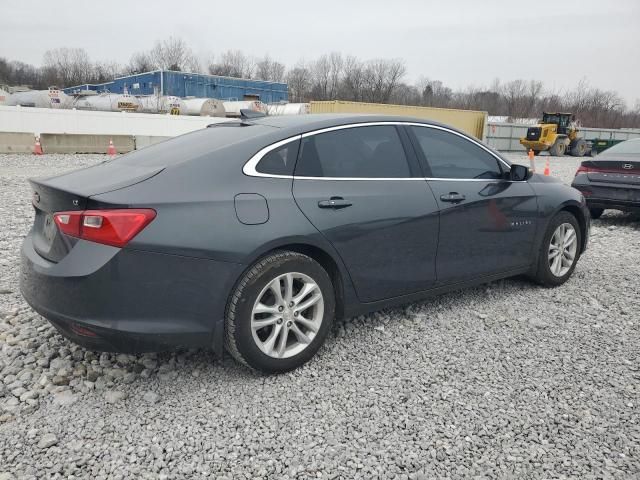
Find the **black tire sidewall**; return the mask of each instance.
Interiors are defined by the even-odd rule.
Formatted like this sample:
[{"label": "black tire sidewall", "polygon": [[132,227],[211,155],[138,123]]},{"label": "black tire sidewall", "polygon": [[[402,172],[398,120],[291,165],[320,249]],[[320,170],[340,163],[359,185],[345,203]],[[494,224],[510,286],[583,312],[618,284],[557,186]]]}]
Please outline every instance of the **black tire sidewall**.
[{"label": "black tire sidewall", "polygon": [[[538,269],[537,276],[537,280],[541,283],[548,286],[557,286],[566,282],[573,273],[580,257],[582,237],[582,233],[578,222],[574,215],[563,210],[553,217],[549,224],[545,233],[539,255]],[[558,277],[551,272],[548,260],[548,252],[551,239],[556,229],[563,223],[568,223],[572,225],[576,232],[576,238],[577,246],[575,258],[571,267],[567,273],[561,277]]]},{"label": "black tire sidewall", "polygon": [[604,209],[600,208],[590,208],[590,214],[592,219],[596,219],[600,218],[604,211]]},{"label": "black tire sidewall", "polygon": [[[323,344],[330,330],[335,313],[335,295],[331,280],[325,269],[312,259],[301,254],[295,254],[280,259],[272,264],[260,269],[259,273],[250,279],[239,294],[239,299],[236,307],[234,321],[235,329],[233,334],[236,346],[244,361],[252,368],[269,373],[285,372],[297,368],[312,358]],[[250,325],[252,309],[257,297],[265,286],[278,276],[290,272],[298,272],[309,276],[319,285],[324,301],[324,313],[321,327],[311,343],[301,352],[293,357],[278,359],[268,356],[261,351],[254,341]]]}]

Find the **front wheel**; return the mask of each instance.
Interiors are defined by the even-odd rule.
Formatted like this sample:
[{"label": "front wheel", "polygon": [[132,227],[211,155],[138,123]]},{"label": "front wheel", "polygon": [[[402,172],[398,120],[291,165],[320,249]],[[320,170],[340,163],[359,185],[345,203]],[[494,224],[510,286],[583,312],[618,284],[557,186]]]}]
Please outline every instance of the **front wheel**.
[{"label": "front wheel", "polygon": [[562,211],[555,216],[551,221],[545,234],[539,254],[537,269],[533,277],[536,282],[549,287],[561,285],[568,280],[574,270],[580,255],[581,233],[577,219],[570,212]]},{"label": "front wheel", "polygon": [[550,155],[555,156],[564,156],[566,149],[566,145],[563,139],[559,138],[555,140],[555,143],[550,147],[549,151]]},{"label": "front wheel", "polygon": [[313,357],[323,343],[329,331],[335,312],[335,296],[331,279],[322,266],[308,256],[296,252],[280,251],[269,255],[255,263],[244,275],[236,287],[228,303],[225,324],[225,336],[227,349],[235,359],[251,368],[269,373],[285,372],[300,366]]}]

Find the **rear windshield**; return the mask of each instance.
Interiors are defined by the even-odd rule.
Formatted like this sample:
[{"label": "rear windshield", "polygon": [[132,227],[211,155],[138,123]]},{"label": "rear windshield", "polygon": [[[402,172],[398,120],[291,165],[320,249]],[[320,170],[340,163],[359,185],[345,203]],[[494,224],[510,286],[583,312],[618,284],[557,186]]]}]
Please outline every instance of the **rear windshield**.
[{"label": "rear windshield", "polygon": [[274,132],[274,127],[256,124],[241,127],[239,123],[234,123],[197,130],[127,154],[111,161],[126,164],[134,164],[138,166],[149,166],[166,167],[203,156],[217,150],[246,140],[250,138],[255,138],[265,134]]},{"label": "rear windshield", "polygon": [[607,154],[630,155],[640,155],[640,139],[635,139],[622,142],[609,148],[605,151]]}]

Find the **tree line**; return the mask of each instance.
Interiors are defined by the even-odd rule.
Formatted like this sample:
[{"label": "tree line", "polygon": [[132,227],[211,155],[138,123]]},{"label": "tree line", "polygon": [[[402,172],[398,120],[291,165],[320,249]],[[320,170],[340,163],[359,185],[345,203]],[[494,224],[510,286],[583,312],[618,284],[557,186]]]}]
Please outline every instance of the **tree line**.
[{"label": "tree line", "polygon": [[93,61],[83,48],[58,48],[45,51],[42,66],[38,67],[19,61],[0,58],[0,84],[29,86],[36,89],[43,89],[53,85],[65,87],[87,83],[104,83],[118,76],[161,69],[210,74],[287,83],[291,102],[307,102],[311,100],[338,100],[480,110],[512,119],[541,117],[542,111],[565,111],[574,113],[583,126],[607,128],[640,128],[640,100],[630,109],[616,92],[593,87],[585,80],[580,81],[574,88],[562,91],[548,90],[541,81],[520,79],[507,82],[494,81],[487,87],[470,86],[465,89],[454,90],[440,81],[423,76],[414,82],[407,82],[407,69],[404,60],[397,58],[386,58],[365,60],[335,52],[322,55],[315,59],[301,61],[290,67],[268,55],[255,57],[238,50],[230,50],[210,57],[203,66],[185,41],[179,38],[170,37],[155,43],[151,49],[134,53],[127,64]]}]

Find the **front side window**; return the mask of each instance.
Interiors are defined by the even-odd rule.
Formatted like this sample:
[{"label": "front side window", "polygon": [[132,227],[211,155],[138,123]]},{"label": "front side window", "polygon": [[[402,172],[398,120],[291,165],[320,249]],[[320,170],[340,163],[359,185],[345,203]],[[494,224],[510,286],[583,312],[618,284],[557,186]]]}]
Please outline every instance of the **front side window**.
[{"label": "front side window", "polygon": [[404,178],[411,177],[409,165],[398,133],[394,125],[382,125],[347,128],[318,134],[303,138],[295,175],[309,177],[385,178]]},{"label": "front side window", "polygon": [[423,152],[431,171],[431,176],[437,178],[484,179],[495,179],[502,178],[502,172],[496,158],[488,152],[465,138],[449,132],[432,128],[411,126],[417,138],[419,145]]},{"label": "front side window", "polygon": [[299,146],[299,139],[285,144],[265,154],[256,166],[256,171],[261,173],[275,175],[285,175],[289,176],[293,175],[294,168]]}]

